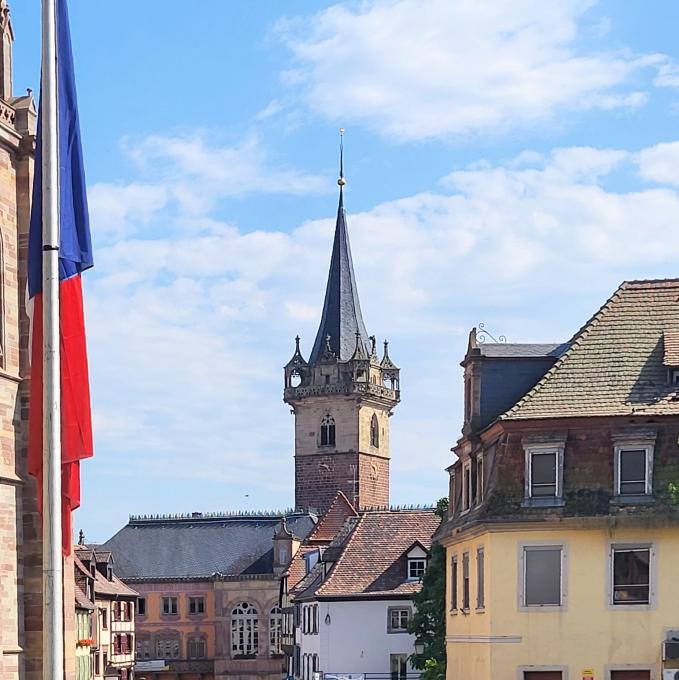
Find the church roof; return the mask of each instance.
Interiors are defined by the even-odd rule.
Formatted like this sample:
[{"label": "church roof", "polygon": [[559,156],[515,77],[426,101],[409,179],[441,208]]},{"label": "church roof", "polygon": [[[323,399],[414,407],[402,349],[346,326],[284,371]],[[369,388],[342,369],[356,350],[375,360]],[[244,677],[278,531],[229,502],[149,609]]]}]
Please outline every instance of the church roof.
[{"label": "church roof", "polygon": [[[273,538],[283,519],[280,514],[252,515],[211,515],[178,517],[134,518],[101,547],[113,552],[116,559],[116,571],[125,581],[204,578],[218,573],[233,576],[244,574],[273,574]],[[308,513],[290,513],[285,516],[287,525],[294,536],[306,537],[315,526],[316,517]]]},{"label": "church roof", "polygon": [[309,361],[316,364],[321,358],[325,349],[326,338],[330,336],[330,347],[340,361],[348,361],[352,356],[356,347],[356,335],[358,331],[365,346],[368,346],[369,338],[362,318],[357,287],[352,260],[344,204],[342,183],[340,186],[340,192],[333,248],[321,320]]}]

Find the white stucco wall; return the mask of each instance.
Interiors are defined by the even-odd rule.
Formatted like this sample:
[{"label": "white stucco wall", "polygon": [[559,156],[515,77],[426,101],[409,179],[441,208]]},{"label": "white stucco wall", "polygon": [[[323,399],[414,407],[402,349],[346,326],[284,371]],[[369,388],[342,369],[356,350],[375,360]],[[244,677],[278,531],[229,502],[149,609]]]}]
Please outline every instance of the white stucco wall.
[{"label": "white stucco wall", "polygon": [[[303,636],[302,653],[318,653],[320,658],[320,670],[325,673],[375,673],[388,674],[390,670],[390,654],[410,654],[414,653],[414,636],[407,633],[388,633],[387,612],[390,607],[401,607],[408,606],[413,609],[412,602],[404,600],[319,602],[319,634],[315,636]],[[330,623],[325,623],[328,614]]]}]

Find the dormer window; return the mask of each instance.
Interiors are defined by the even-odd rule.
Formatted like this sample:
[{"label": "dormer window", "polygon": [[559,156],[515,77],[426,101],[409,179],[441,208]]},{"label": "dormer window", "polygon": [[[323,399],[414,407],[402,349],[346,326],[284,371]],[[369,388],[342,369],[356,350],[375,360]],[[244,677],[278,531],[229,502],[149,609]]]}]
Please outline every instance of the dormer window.
[{"label": "dormer window", "polygon": [[563,461],[566,436],[564,434],[541,437],[532,437],[524,439],[525,463],[525,506],[548,506],[563,505]]},{"label": "dormer window", "polygon": [[670,373],[671,377],[671,384],[675,385],[679,385],[679,369],[675,368],[676,369],[671,369]]},{"label": "dormer window", "polygon": [[113,579],[113,574],[112,567],[109,563],[107,566],[107,579],[110,581],[114,580]]},{"label": "dormer window", "polygon": [[305,568],[305,573],[308,574],[318,562],[320,558],[320,553],[318,550],[304,554]]},{"label": "dormer window", "polygon": [[418,581],[422,579],[426,570],[429,554],[425,548],[418,542],[416,542],[407,553],[407,579],[410,581]]},{"label": "dormer window", "polygon": [[326,414],[321,422],[320,446],[335,446],[335,423],[334,419],[330,414]]}]

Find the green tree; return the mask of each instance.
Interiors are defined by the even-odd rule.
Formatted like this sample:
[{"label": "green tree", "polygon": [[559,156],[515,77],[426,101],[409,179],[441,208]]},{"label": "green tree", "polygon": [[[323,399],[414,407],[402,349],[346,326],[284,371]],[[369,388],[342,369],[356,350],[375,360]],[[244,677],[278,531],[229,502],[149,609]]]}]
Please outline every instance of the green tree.
[{"label": "green tree", "polygon": [[[414,667],[422,672],[421,676],[422,680],[442,680],[446,673],[445,616],[445,591],[446,569],[445,550],[440,544],[433,544],[431,552],[431,557],[422,581],[422,589],[413,598],[416,610],[409,624],[409,632],[415,635],[417,641],[424,645],[423,654],[413,654],[410,659]],[[448,498],[441,498],[437,504],[435,513],[444,519],[448,509]]]}]

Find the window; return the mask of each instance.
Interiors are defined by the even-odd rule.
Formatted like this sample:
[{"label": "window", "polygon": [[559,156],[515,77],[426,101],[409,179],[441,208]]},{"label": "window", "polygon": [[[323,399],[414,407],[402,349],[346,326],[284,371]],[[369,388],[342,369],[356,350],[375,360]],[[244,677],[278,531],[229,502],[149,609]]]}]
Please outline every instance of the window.
[{"label": "window", "polygon": [[378,420],[376,414],[373,414],[371,419],[370,432],[370,436],[371,446],[375,448],[379,448],[379,427]]},{"label": "window", "polygon": [[100,661],[100,656],[98,652],[94,652],[94,676],[99,675],[101,674]]},{"label": "window", "polygon": [[621,496],[629,496],[650,494],[652,490],[651,475],[653,446],[638,447],[616,447],[616,493]]},{"label": "window", "polygon": [[562,671],[524,671],[523,676],[524,680],[562,680]]},{"label": "window", "polygon": [[314,634],[318,634],[318,623],[319,615],[318,604],[314,604],[312,610],[313,621],[312,632]]},{"label": "window", "polygon": [[483,500],[483,491],[484,493],[483,484],[483,458],[480,453],[476,460],[476,501],[479,505]]},{"label": "window", "polygon": [[458,560],[457,556],[453,556],[451,560],[451,609],[456,612],[458,608]]},{"label": "window", "polygon": [[137,615],[140,616],[144,616],[146,613],[146,598],[140,597],[137,601]]},{"label": "window", "polygon": [[470,509],[471,499],[471,461],[466,461],[463,465],[463,497],[462,510],[465,511]]},{"label": "window", "polygon": [[104,672],[105,674],[107,667],[108,669],[108,654],[107,652],[103,652],[103,658],[102,663]]},{"label": "window", "polygon": [[328,414],[325,415],[321,422],[321,446],[335,446],[335,423],[334,418]]},{"label": "window", "polygon": [[162,597],[162,611],[163,615],[177,615],[178,611],[178,601],[177,597]]},{"label": "window", "polygon": [[563,546],[526,546],[523,550],[523,605],[527,607],[542,606],[562,606],[562,568]]},{"label": "window", "polygon": [[259,649],[258,626],[258,617],[257,610],[247,602],[243,602],[233,609],[231,621],[231,638],[232,656],[252,656],[257,654]]},{"label": "window", "polygon": [[156,639],[156,658],[165,660],[170,659],[178,659],[180,656],[180,642],[179,637],[173,636],[175,637],[159,638]]},{"label": "window", "polygon": [[647,669],[645,670],[611,670],[610,675],[610,680],[650,680],[651,676],[651,671]]},{"label": "window", "polygon": [[137,638],[136,651],[136,655],[137,659],[145,660],[151,658],[151,642],[149,638],[141,639]]},{"label": "window", "polygon": [[409,622],[411,615],[411,610],[408,608],[394,608],[388,608],[388,633],[402,633],[407,632]]},{"label": "window", "polygon": [[477,609],[483,609],[485,605],[485,596],[484,589],[485,585],[484,572],[484,548],[478,548],[477,551],[476,561],[477,571],[477,598],[476,605]]},{"label": "window", "polygon": [[406,680],[407,674],[407,654],[390,654],[390,666],[391,680]]},{"label": "window", "polygon": [[470,585],[469,562],[469,553],[463,553],[463,600],[462,607],[464,611],[468,611],[470,606]]},{"label": "window", "polygon": [[426,559],[408,559],[408,580],[420,580],[423,576],[425,572],[426,568]]},{"label": "window", "polygon": [[189,597],[189,614],[203,614],[205,611],[205,602],[204,597]]},{"label": "window", "polygon": [[559,454],[556,449],[531,449],[527,452],[528,460],[528,492],[529,497],[534,498],[555,497],[560,496],[559,489],[559,481],[558,464]]},{"label": "window", "polygon": [[612,600],[614,605],[644,605],[650,603],[650,566],[651,552],[649,547],[612,547],[613,596]]},{"label": "window", "polygon": [[269,618],[269,651],[271,655],[278,655],[282,654],[281,642],[282,622],[282,616],[281,609],[275,605],[270,611]]},{"label": "window", "polygon": [[121,602],[117,601],[113,603],[112,620],[115,621],[120,621],[121,619]]},{"label": "window", "polygon": [[102,627],[104,630],[108,629],[108,611],[105,609],[101,609],[100,612],[101,613]]},{"label": "window", "polygon": [[206,642],[204,637],[190,637],[188,640],[188,659],[202,659],[206,658]]}]

